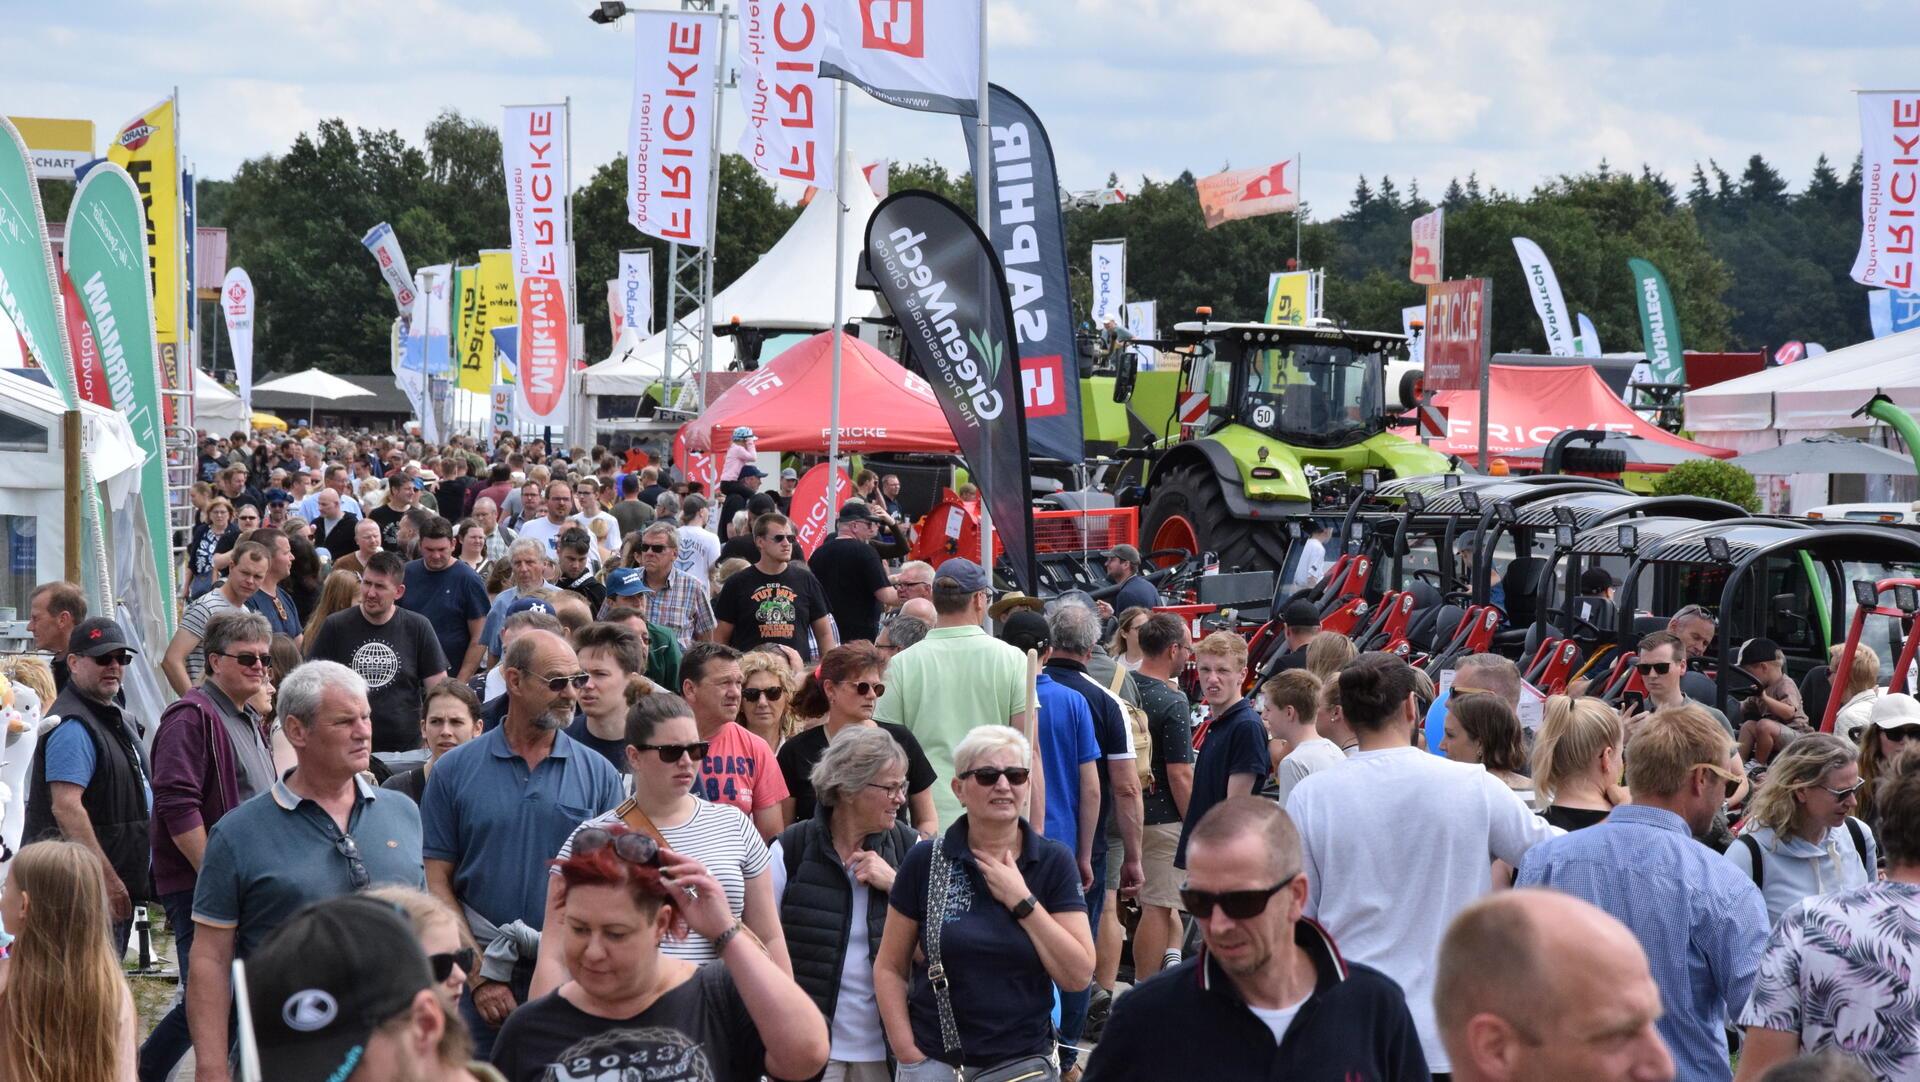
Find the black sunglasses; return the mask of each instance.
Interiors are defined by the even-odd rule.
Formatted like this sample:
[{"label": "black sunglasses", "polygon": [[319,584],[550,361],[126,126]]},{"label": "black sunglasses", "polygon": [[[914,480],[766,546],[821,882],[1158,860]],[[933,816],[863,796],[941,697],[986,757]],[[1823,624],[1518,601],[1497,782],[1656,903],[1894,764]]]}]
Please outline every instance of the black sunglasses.
[{"label": "black sunglasses", "polygon": [[858,681],[845,685],[851,688],[859,695],[864,697],[870,694],[876,697],[883,696],[887,686],[880,682]]},{"label": "black sunglasses", "polygon": [[473,948],[464,947],[456,951],[429,955],[428,959],[434,979],[437,983],[444,983],[450,978],[456,965],[465,974],[472,975],[477,954]]},{"label": "black sunglasses", "polygon": [[793,535],[789,534],[770,534],[764,536],[761,540],[777,543],[787,543],[793,541]]},{"label": "black sunglasses", "polygon": [[133,663],[134,653],[128,650],[121,650],[94,656],[92,660],[99,665],[117,665],[123,667],[129,666]]},{"label": "black sunglasses", "polygon": [[576,689],[583,689],[587,687],[591,680],[590,674],[583,672],[567,675],[544,678],[527,670],[520,670],[525,674],[544,684],[551,693],[558,693],[564,690],[569,684]]},{"label": "black sunglasses", "polygon": [[611,845],[616,856],[630,863],[641,866],[658,866],[660,848],[658,844],[649,834],[626,832],[616,834],[603,828],[588,828],[579,831],[574,840],[572,851],[575,855],[586,855]]},{"label": "black sunglasses", "polygon": [[1265,889],[1213,892],[1184,887],[1179,892],[1184,908],[1198,920],[1209,919],[1217,905],[1230,919],[1247,920],[1263,913],[1273,896],[1285,888],[1298,877],[1297,871],[1272,887]]},{"label": "black sunglasses", "polygon": [[960,776],[970,777],[984,787],[993,788],[1004,776],[1013,786],[1024,785],[1029,781],[1031,771],[1027,768],[1014,767],[1006,768],[990,768],[977,768],[966,772]]},{"label": "black sunglasses", "polygon": [[1880,735],[1895,743],[1904,743],[1909,739],[1920,735],[1910,728],[1898,728],[1894,729],[1879,729]]},{"label": "black sunglasses", "polygon": [[271,662],[270,654],[249,652],[237,653],[230,653],[218,651],[208,651],[208,653],[218,656],[225,656],[235,661],[241,666],[247,668],[268,666]]},{"label": "black sunglasses", "polygon": [[1656,663],[1636,662],[1634,668],[1642,677],[1650,674],[1657,675],[1667,675],[1672,668],[1673,662],[1660,662]]},{"label": "black sunglasses", "polygon": [[370,874],[353,837],[348,834],[343,834],[334,840],[335,850],[347,860],[352,891],[364,891],[370,884]]},{"label": "black sunglasses", "polygon": [[690,756],[697,761],[705,759],[711,742],[699,741],[685,744],[644,744],[634,745],[637,751],[655,751],[662,763],[675,763],[685,756]]},{"label": "black sunglasses", "polygon": [[773,686],[764,688],[750,688],[743,690],[742,695],[745,702],[759,702],[763,697],[769,702],[777,702],[784,696],[784,688],[779,686]]},{"label": "black sunglasses", "polygon": [[670,552],[670,546],[664,544],[650,543],[643,543],[638,546],[639,551],[656,554]]}]

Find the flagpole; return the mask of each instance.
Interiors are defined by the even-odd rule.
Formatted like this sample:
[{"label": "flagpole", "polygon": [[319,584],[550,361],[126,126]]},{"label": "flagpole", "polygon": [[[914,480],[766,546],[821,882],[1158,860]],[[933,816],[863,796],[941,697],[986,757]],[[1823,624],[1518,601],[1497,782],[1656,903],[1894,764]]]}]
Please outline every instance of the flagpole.
[{"label": "flagpole", "polygon": [[848,84],[845,79],[838,82],[834,204],[835,222],[834,249],[834,277],[829,444],[827,487],[827,506],[830,512],[837,511],[841,420],[844,324],[844,275],[846,219],[849,208],[844,194],[848,180],[846,166]]},{"label": "flagpole", "polygon": [[[989,165],[991,133],[989,111],[988,4],[980,0],[979,60],[975,150],[973,166],[976,200],[976,217],[982,231],[991,236],[991,206],[992,200]],[[991,589],[993,569],[993,530],[989,500],[982,498],[980,506],[981,567],[985,572]],[[991,440],[983,440],[982,460],[975,484],[990,476]]]},{"label": "flagpole", "polygon": [[1304,199],[1303,176],[1303,154],[1296,154],[1296,206],[1295,210],[1296,238],[1295,265],[1297,270],[1301,261],[1301,244],[1302,226],[1301,219],[1303,212]]}]

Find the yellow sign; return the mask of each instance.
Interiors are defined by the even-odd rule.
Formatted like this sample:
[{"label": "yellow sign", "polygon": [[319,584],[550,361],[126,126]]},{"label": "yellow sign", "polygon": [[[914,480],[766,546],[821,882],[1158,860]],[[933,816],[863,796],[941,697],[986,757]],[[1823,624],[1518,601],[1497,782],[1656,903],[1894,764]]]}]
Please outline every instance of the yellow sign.
[{"label": "yellow sign", "polygon": [[1265,322],[1270,324],[1300,326],[1305,325],[1310,309],[1311,271],[1285,272],[1274,276],[1274,288]]},{"label": "yellow sign", "polygon": [[485,329],[478,264],[456,267],[454,271],[453,302],[455,309],[455,332],[454,353],[457,364],[456,385],[464,390],[481,394],[489,393],[490,386],[492,343]]},{"label": "yellow sign", "polygon": [[92,120],[53,119],[9,116],[26,144],[34,173],[41,179],[73,179],[78,166],[94,158],[95,126]]},{"label": "yellow sign", "polygon": [[[498,356],[491,349],[492,331],[503,329],[511,330],[518,327],[518,304],[510,252],[506,250],[486,250],[481,252],[478,277],[481,308],[484,313],[483,328],[489,339],[489,356]],[[494,374],[499,376],[490,383],[513,383],[512,371],[504,364],[496,363]],[[486,392],[490,385],[469,388],[463,368],[461,387]]]},{"label": "yellow sign", "polygon": [[180,182],[175,104],[171,97],[129,122],[115,135],[107,149],[107,159],[127,170],[142,195],[148,222],[147,242],[154,293],[155,326],[166,388],[182,386],[178,373],[183,285],[183,249]]}]

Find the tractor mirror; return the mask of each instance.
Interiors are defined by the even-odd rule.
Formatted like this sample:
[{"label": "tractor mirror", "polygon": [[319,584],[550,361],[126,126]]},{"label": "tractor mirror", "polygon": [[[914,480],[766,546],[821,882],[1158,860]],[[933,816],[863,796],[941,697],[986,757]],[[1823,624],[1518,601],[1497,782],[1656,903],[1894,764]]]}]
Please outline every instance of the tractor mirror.
[{"label": "tractor mirror", "polygon": [[1912,614],[1920,610],[1920,593],[1915,587],[1907,585],[1896,586],[1894,593],[1896,605],[1903,613]]},{"label": "tractor mirror", "polygon": [[1870,608],[1875,607],[1878,602],[1877,590],[1875,583],[1863,580],[1857,580],[1852,584],[1856,602],[1860,606]]},{"label": "tractor mirror", "polygon": [[1130,351],[1124,351],[1120,356],[1116,363],[1113,387],[1113,400],[1117,403],[1124,403],[1130,400],[1136,382],[1138,363],[1137,357]]},{"label": "tractor mirror", "polygon": [[1371,494],[1377,491],[1379,480],[1379,476],[1377,470],[1365,470],[1362,475],[1362,491],[1367,494]]},{"label": "tractor mirror", "polygon": [[1462,474],[1451,472],[1443,475],[1442,481],[1444,489],[1452,489],[1460,487],[1462,480]]}]

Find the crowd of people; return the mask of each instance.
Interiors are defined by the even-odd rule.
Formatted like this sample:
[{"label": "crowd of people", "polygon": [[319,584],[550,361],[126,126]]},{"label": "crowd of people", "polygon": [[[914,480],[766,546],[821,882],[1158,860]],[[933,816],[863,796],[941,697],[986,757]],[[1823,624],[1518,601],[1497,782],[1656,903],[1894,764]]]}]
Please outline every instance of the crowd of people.
[{"label": "crowd of people", "polygon": [[[1530,1080],[1920,1078],[1920,766],[1920,701],[1845,681],[1860,722],[1840,736],[1814,732],[1772,643],[1755,639],[1737,657],[1761,690],[1738,718],[1711,704],[1686,667],[1717,635],[1711,614],[1690,607],[1638,646],[1646,698],[1621,711],[1594,697],[1552,696],[1532,729],[1520,721],[1521,674],[1498,655],[1463,658],[1444,692],[1396,655],[1359,652],[1304,600],[1285,605],[1279,671],[1254,685],[1245,639],[1161,611],[1133,546],[1106,554],[1113,598],[1001,596],[972,560],[903,561],[912,528],[895,479],[862,474],[824,544],[798,552],[790,470],[766,490],[751,432],[739,431],[714,492],[602,448],[555,455],[536,441],[428,448],[387,436],[207,439],[180,628],[167,644],[132,643],[69,582],[36,588],[30,613],[52,722],[33,754],[24,838],[0,897],[10,948],[0,986],[0,1078],[167,1080],[190,1052],[202,1082],[253,1070],[271,1082],[570,1078],[915,1080],[1269,1078]],[[117,961],[142,904],[173,934],[181,995],[144,1038]],[[152,652],[177,698],[159,717],[134,717],[120,691],[126,667]]]}]

